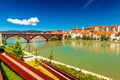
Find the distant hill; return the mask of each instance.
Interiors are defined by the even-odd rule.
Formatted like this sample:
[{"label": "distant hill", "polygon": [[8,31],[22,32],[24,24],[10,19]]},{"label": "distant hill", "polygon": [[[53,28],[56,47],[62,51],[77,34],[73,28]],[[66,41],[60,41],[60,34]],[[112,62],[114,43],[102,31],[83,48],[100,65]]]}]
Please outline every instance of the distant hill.
[{"label": "distant hill", "polygon": [[31,33],[36,32],[45,32],[43,31],[32,30],[20,31],[13,30],[9,30],[7,31],[0,31],[1,32],[27,32]]}]

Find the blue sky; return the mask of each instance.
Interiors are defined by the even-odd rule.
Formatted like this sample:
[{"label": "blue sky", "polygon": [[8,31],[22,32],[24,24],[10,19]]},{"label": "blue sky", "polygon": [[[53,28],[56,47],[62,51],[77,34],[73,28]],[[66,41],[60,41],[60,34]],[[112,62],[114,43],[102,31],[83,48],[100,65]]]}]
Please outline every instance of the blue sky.
[{"label": "blue sky", "polygon": [[60,30],[69,30],[77,26],[77,27],[82,28],[84,25],[84,27],[93,26],[103,25],[107,26],[112,25],[120,25],[120,0],[0,0],[0,31],[15,30],[39,30],[43,31]]}]

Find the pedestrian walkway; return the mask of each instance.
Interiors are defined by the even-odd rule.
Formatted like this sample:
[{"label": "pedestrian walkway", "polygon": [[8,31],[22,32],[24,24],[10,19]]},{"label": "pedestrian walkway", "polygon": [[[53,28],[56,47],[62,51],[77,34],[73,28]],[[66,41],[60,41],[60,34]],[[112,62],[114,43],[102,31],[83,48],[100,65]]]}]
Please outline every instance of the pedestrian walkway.
[{"label": "pedestrian walkway", "polygon": [[3,56],[10,60],[10,61],[14,63],[18,66],[22,68],[22,69],[30,74],[32,75],[30,76],[34,76],[37,80],[45,80],[38,75],[33,72],[27,68],[16,61],[11,58],[7,55],[3,53]]}]

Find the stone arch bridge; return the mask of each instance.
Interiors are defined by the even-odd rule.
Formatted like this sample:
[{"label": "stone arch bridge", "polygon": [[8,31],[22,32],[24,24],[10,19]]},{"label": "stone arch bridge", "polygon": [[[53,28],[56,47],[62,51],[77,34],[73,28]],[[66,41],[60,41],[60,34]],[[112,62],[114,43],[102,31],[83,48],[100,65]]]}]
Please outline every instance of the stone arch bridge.
[{"label": "stone arch bridge", "polygon": [[60,34],[47,33],[25,33],[11,32],[4,32],[0,33],[0,42],[1,44],[3,40],[6,40],[11,37],[16,36],[22,37],[22,38],[26,39],[28,43],[34,38],[37,36],[41,36],[41,37],[45,38],[46,41],[49,41],[52,36],[57,36],[60,40],[64,40],[65,36],[65,34],[59,33]]}]

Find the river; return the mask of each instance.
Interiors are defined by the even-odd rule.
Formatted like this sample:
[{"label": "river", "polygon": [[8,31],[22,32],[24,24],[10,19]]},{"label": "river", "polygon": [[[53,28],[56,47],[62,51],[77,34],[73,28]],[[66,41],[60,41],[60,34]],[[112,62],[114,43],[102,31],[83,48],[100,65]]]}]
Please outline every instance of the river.
[{"label": "river", "polygon": [[[53,49],[54,53],[53,52],[54,58],[54,60],[70,65],[93,72],[104,76],[109,77],[115,80],[120,80],[120,43],[118,42],[109,42],[91,41],[84,41],[80,40],[76,41],[51,41],[47,42],[39,41],[34,41],[31,43],[27,44],[26,41],[20,38],[19,40],[21,40],[22,46],[24,50],[25,51],[29,52],[33,54],[35,54],[35,50],[37,47],[38,53],[39,55],[47,58],[49,55],[52,49]],[[7,43],[12,44],[17,39],[13,38],[9,38],[7,41]]]}]

